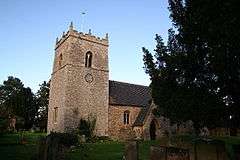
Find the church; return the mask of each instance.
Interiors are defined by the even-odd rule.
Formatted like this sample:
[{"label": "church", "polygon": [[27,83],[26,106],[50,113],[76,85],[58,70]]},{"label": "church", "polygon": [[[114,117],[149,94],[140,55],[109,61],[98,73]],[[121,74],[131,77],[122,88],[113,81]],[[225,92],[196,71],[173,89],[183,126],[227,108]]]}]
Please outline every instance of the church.
[{"label": "church", "polygon": [[151,92],[149,87],[145,86],[109,80],[108,46],[109,46],[108,34],[102,39],[91,34],[91,30],[89,33],[84,33],[76,31],[71,23],[67,32],[63,34],[61,38],[56,40],[55,51],[55,55],[52,73],[50,83],[50,91],[48,117],[48,132],[69,132],[74,130],[78,126],[80,119],[84,119],[95,118],[96,124],[94,133],[98,136],[107,136],[113,139],[121,140],[134,139],[145,139],[143,140],[155,139],[161,136],[164,132],[164,126],[169,125],[167,120],[163,118],[156,118],[152,113],[152,111],[155,107],[151,99]]}]

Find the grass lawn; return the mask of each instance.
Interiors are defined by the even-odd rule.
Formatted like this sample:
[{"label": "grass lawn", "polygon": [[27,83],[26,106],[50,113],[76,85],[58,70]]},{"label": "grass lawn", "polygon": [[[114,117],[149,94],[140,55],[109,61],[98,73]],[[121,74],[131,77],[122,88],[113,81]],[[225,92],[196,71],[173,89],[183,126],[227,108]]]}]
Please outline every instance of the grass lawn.
[{"label": "grass lawn", "polygon": [[[86,158],[85,159],[94,160],[121,160],[123,156],[124,150],[124,143],[122,142],[107,142],[105,143],[89,143],[85,145],[87,145],[88,153]],[[160,139],[162,140],[154,141],[144,141],[139,143],[139,160],[148,160],[149,158],[150,150],[150,146],[153,145],[166,145],[167,143],[167,139],[165,138]],[[75,149],[67,154],[67,160],[80,160],[85,158],[82,157],[83,154],[82,151],[83,149],[80,147],[76,149]]]},{"label": "grass lawn", "polygon": [[[0,150],[1,160],[31,160],[31,157],[36,154],[37,150],[37,142],[39,137],[47,135],[43,133],[31,133],[27,132],[23,134],[26,139],[27,144],[20,144],[19,142],[20,138],[20,134],[8,134],[0,135]],[[92,160],[121,160],[124,152],[124,143],[118,142],[114,142],[92,143],[88,143],[83,147],[77,147],[68,152],[66,158],[68,160],[79,160],[83,159],[86,154],[85,159]],[[167,138],[156,141],[145,141],[139,143],[139,156],[140,160],[148,160],[149,158],[150,146],[156,144],[167,145]],[[223,140],[226,144],[226,148],[231,155],[232,145],[236,144],[240,144],[240,137],[216,137],[213,139]],[[191,146],[192,137],[186,136],[179,136],[174,138],[176,138],[176,142],[173,141],[174,145],[181,147]],[[209,147],[203,145],[201,150],[202,154],[204,152],[210,156],[212,152]],[[182,139],[183,143],[177,143],[178,139]]]},{"label": "grass lawn", "polygon": [[[92,160],[121,160],[123,156],[124,150],[124,143],[118,142],[107,142],[103,143],[88,143],[86,144],[88,152],[85,158],[85,159]],[[150,150],[150,146],[154,144],[159,144],[159,142],[157,141],[144,141],[139,144],[139,159],[142,160],[147,160],[149,157]],[[82,153],[83,148],[79,147],[68,153],[67,158],[69,160],[81,160],[81,158],[84,159],[82,155],[83,155],[83,151]]]},{"label": "grass lawn", "polygon": [[[123,144],[115,142],[110,142],[112,143],[96,143],[90,144],[92,143],[86,144],[86,146],[84,148],[85,152],[83,153],[83,148],[81,147],[79,147],[75,149],[67,154],[67,160],[81,160],[85,159],[92,160],[120,160],[123,154],[123,150],[124,148]],[[84,158],[83,154],[85,153],[86,155]]]},{"label": "grass lawn", "polygon": [[31,133],[27,132],[23,134],[26,139],[26,144],[20,144],[20,134],[15,133],[13,134],[6,134],[0,135],[0,159],[3,160],[30,160],[33,155],[36,154],[37,148],[37,141],[39,137],[47,135],[44,133]]},{"label": "grass lawn", "polygon": [[[124,149],[124,143],[116,142],[110,142],[106,143],[102,143],[86,144],[88,149],[87,156],[85,159],[94,160],[121,160],[123,155]],[[190,155],[191,159],[194,159],[194,148],[193,141],[194,137],[188,136],[174,136],[176,137],[172,137],[172,145],[176,147],[184,148],[188,148],[190,151]],[[165,138],[162,139],[158,141],[148,141],[140,142],[139,145],[139,159],[142,160],[147,160],[149,159],[150,147],[152,145],[161,145],[166,146],[167,142],[169,141]],[[198,157],[200,159],[215,159],[216,157],[216,148],[210,145],[203,143],[198,143],[197,147]],[[232,145],[236,144],[240,144],[240,137],[211,137],[216,140],[220,140],[225,142],[226,149],[228,153],[229,159],[232,159],[233,155],[232,150]],[[68,153],[67,160],[79,160],[84,159],[82,155],[83,155],[83,150],[82,148],[78,148],[71,151]]]}]

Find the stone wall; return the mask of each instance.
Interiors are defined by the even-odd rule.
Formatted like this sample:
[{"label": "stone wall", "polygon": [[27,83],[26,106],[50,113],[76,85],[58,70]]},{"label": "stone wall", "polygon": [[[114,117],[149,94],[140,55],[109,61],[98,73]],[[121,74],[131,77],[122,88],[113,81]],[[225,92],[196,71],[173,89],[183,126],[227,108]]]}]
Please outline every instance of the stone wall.
[{"label": "stone wall", "polygon": [[[66,91],[67,77],[67,73],[66,64],[68,60],[68,55],[66,51],[67,51],[69,43],[65,43],[59,47],[60,48],[56,50],[55,55],[52,74],[50,82],[50,94],[49,101],[48,120],[48,127],[47,129],[49,134],[51,131],[56,132],[64,132],[64,121],[63,121],[65,113],[65,103]],[[54,111],[56,107],[57,109],[57,118],[55,123],[54,121]],[[59,63],[59,58],[61,54],[62,56],[61,66]]]},{"label": "stone wall", "polygon": [[[135,138],[135,133],[132,126],[136,119],[141,109],[141,107],[123,106],[116,106],[110,105],[109,108],[109,136],[114,139],[118,139],[125,140]],[[124,120],[123,122],[124,117],[124,113],[125,111],[129,111],[129,124],[124,124]]]},{"label": "stone wall", "polygon": [[[96,134],[100,136],[106,136],[108,132],[108,74],[106,73],[93,70],[87,71],[82,70],[81,67],[75,67],[69,66],[69,77],[68,81],[69,81],[67,88],[66,103],[68,107],[67,107],[65,112],[68,113],[65,118],[65,125],[71,128],[75,128],[81,118],[88,119],[86,118],[92,117],[97,119],[96,124]],[[91,73],[93,77],[93,82],[89,83],[85,81],[84,76],[89,73]]]}]

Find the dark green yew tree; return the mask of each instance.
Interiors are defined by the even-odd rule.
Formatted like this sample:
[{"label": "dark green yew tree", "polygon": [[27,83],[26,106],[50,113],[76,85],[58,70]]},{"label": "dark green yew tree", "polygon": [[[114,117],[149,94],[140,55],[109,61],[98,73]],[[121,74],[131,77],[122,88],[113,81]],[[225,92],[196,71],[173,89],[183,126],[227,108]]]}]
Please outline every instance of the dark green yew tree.
[{"label": "dark green yew tree", "polygon": [[40,128],[42,130],[47,130],[47,124],[48,110],[49,100],[50,84],[49,82],[44,81],[41,85],[40,83],[40,87],[36,94],[36,100],[38,108],[37,118],[36,119],[36,123]]},{"label": "dark green yew tree", "polygon": [[[231,127],[239,127],[239,123],[240,108],[240,56],[239,52],[240,40],[240,13],[238,1],[232,0],[227,1],[215,0],[200,0],[196,1],[192,0],[169,0],[170,17],[173,24],[173,29],[169,29],[169,35],[167,45],[164,44],[161,36],[156,35],[156,46],[154,55],[150,53],[147,49],[143,48],[144,56],[144,66],[146,73],[150,75],[153,100],[158,106],[157,114],[163,115],[170,118],[172,121],[179,122],[192,119],[196,128],[203,126],[214,127],[226,127],[227,122],[231,124]],[[232,120],[229,119],[231,114]]]}]

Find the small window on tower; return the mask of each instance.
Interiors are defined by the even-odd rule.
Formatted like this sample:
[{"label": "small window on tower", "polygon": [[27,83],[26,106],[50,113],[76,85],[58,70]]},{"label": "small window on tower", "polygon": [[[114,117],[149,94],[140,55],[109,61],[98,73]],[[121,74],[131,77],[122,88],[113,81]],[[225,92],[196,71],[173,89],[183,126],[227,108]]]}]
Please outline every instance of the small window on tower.
[{"label": "small window on tower", "polygon": [[86,67],[90,68],[92,65],[92,53],[91,52],[87,52],[86,54],[85,61],[85,67]]},{"label": "small window on tower", "polygon": [[59,59],[59,67],[63,66],[62,65],[62,61],[63,59],[62,54],[60,54]]},{"label": "small window on tower", "polygon": [[129,111],[125,111],[124,114],[124,118],[123,116],[124,120],[124,124],[129,124],[129,116],[130,112]]},{"label": "small window on tower", "polygon": [[54,108],[53,119],[54,123],[57,123],[58,109],[57,107]]}]

